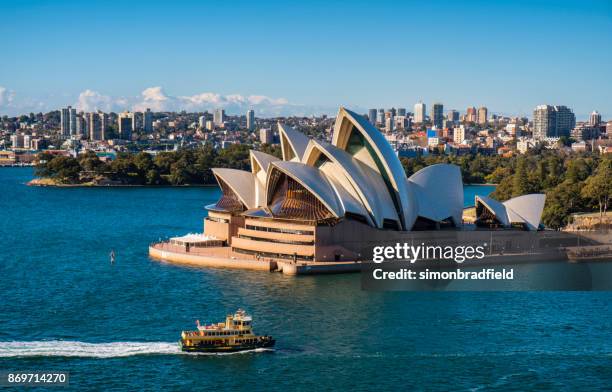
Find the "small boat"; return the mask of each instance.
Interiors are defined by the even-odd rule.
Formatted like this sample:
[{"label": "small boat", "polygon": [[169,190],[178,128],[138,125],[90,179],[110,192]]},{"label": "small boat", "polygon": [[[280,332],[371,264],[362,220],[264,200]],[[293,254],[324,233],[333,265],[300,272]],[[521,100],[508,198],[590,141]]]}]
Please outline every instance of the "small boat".
[{"label": "small boat", "polygon": [[270,336],[259,336],[254,334],[252,328],[252,317],[243,310],[239,309],[235,314],[226,316],[225,322],[207,325],[200,325],[199,320],[196,321],[197,331],[182,331],[179,346],[182,351],[187,352],[222,353],[238,352],[260,348],[272,348],[276,341]]}]

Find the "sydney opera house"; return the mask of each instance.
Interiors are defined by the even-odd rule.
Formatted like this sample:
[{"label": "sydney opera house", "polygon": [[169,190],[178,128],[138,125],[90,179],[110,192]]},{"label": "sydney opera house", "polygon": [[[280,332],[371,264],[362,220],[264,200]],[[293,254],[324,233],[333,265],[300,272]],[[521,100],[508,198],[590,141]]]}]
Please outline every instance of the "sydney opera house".
[{"label": "sydney opera house", "polygon": [[475,201],[476,219],[470,226],[463,223],[464,195],[460,169],[455,165],[440,164],[429,166],[407,178],[396,154],[381,132],[360,115],[341,107],[335,123],[331,143],[311,139],[286,125],[278,124],[282,159],[257,151],[250,152],[251,172],[221,168],[212,170],[223,193],[215,204],[207,206],[208,214],[204,223],[204,236],[222,242],[234,259],[248,259],[267,258],[314,262],[355,260],[364,257],[361,253],[365,245],[414,231],[443,231],[476,230],[483,227],[504,230],[539,230],[545,195],[525,195],[502,203],[487,197],[477,197]]}]

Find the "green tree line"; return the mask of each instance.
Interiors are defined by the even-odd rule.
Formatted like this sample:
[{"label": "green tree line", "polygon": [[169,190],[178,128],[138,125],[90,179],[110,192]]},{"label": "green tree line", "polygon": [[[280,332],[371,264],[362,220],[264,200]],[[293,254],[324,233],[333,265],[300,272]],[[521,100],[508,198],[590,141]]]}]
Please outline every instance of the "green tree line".
[{"label": "green tree line", "polygon": [[[542,221],[547,227],[558,229],[568,224],[573,212],[599,211],[603,215],[607,211],[612,193],[612,158],[595,154],[562,155],[554,151],[543,151],[538,153],[510,157],[475,155],[456,156],[438,155],[400,159],[408,177],[426,166],[441,163],[455,164],[460,168],[464,184],[494,183],[498,186],[491,196],[501,201],[529,193],[546,193],[547,197]],[[196,149],[183,149],[176,151],[159,153],[155,156],[142,152],[137,154],[119,153],[115,160],[104,162],[93,152],[84,153],[77,158],[41,154],[36,169],[36,176],[50,178],[60,183],[74,184],[96,178],[106,178],[126,184],[143,185],[196,185],[216,183],[211,168],[218,167],[249,170],[249,145],[235,144],[219,150],[206,145]],[[280,157],[280,147],[264,145],[262,151]]]},{"label": "green tree line", "polygon": [[[216,183],[211,169],[215,167],[233,168],[244,170],[248,170],[250,166],[249,157],[249,146],[241,144],[233,144],[227,148],[218,150],[206,145],[196,149],[183,149],[176,151],[158,153],[154,156],[148,153],[142,152],[136,154],[128,153],[119,153],[112,161],[104,162],[95,153],[90,151],[75,158],[41,153],[38,157],[35,173],[36,177],[50,178],[61,184],[76,184],[93,180],[108,179],[128,185],[203,185]],[[277,147],[264,145],[261,150],[279,156],[281,150]]]}]

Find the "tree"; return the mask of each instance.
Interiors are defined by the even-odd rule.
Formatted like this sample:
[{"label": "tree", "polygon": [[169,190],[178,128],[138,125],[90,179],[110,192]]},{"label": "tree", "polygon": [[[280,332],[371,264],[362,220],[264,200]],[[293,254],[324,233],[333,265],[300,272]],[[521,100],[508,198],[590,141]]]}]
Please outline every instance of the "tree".
[{"label": "tree", "polygon": [[486,176],[485,179],[487,183],[495,184],[499,184],[503,179],[510,176],[512,171],[508,168],[504,167],[499,167],[495,168],[492,173]]},{"label": "tree", "polygon": [[171,166],[174,161],[173,156],[174,153],[170,152],[162,152],[157,154],[154,160],[154,162],[157,167],[162,175],[165,174],[169,174]]},{"label": "tree", "polygon": [[513,190],[513,176],[509,176],[501,180],[495,190],[490,196],[499,201],[504,201],[512,198]]},{"label": "tree", "polygon": [[137,174],[137,169],[132,160],[130,154],[126,154],[122,153],[117,155],[116,159],[111,162],[110,166],[110,170],[112,171],[115,178],[120,180],[123,182],[131,183],[133,180],[133,174]]},{"label": "tree", "polygon": [[55,158],[55,156],[47,152],[44,152],[37,155],[36,161],[35,172],[35,176],[44,178],[47,177],[51,177],[55,174],[50,170],[48,163]]},{"label": "tree", "polygon": [[581,192],[582,197],[588,200],[593,204],[597,205],[599,209],[600,219],[600,223],[602,223],[604,215],[606,214],[612,192],[612,160],[608,159],[603,159],[599,165],[595,174],[589,177],[585,182]]},{"label": "tree", "polygon": [[150,169],[146,174],[145,180],[147,185],[157,185],[161,184],[162,180],[160,176],[159,171],[154,169]]},{"label": "tree", "polygon": [[528,178],[527,166],[527,162],[525,158],[521,157],[517,163],[516,170],[513,176],[512,189],[512,197],[515,197],[527,194],[530,190]]},{"label": "tree", "polygon": [[79,163],[83,171],[87,171],[99,173],[103,171],[105,166],[103,162],[99,158],[93,151],[89,151],[79,157]]},{"label": "tree", "polygon": [[70,157],[62,156],[58,156],[50,160],[47,164],[47,168],[51,175],[51,177],[62,183],[75,183],[78,181],[81,168],[77,159]]},{"label": "tree", "polygon": [[172,164],[170,171],[169,180],[171,184],[176,185],[187,184],[189,176],[188,174],[187,167],[184,161],[179,161]]},{"label": "tree", "polygon": [[215,182],[211,169],[217,158],[217,151],[209,145],[206,145],[196,151],[196,158],[194,167],[197,173],[198,178],[200,178],[204,184],[211,184]]},{"label": "tree", "polygon": [[148,181],[148,174],[150,170],[154,169],[153,159],[150,154],[144,152],[140,152],[140,153],[133,157],[133,163],[137,172],[139,177],[144,181]]}]

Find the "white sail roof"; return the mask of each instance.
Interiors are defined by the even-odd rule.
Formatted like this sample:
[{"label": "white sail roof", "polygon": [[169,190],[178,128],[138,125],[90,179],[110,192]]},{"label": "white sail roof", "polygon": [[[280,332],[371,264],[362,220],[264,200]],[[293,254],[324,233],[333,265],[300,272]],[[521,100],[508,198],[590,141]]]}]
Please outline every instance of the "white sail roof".
[{"label": "white sail roof", "polygon": [[336,196],[336,192],[328,180],[319,169],[298,162],[274,161],[268,173],[267,192],[267,203],[270,203],[274,190],[272,188],[269,180],[274,170],[279,170],[295,180],[299,183],[317,198],[335,217],[343,217],[343,208]]},{"label": "white sail roof", "polygon": [[537,230],[540,224],[546,198],[546,194],[527,194],[529,195],[524,195],[513,198],[503,203],[509,214],[510,221],[515,223],[515,219],[521,219],[532,230]]},{"label": "white sail roof", "polygon": [[[380,192],[381,189],[386,189],[385,183],[380,175],[375,171],[343,150],[329,143],[312,139],[309,144],[304,156],[303,162],[311,166],[315,165],[322,154],[334,165],[328,171],[325,167],[320,168],[330,176],[340,179],[340,183],[346,183],[345,187],[350,194],[360,202],[367,211],[376,226],[382,229],[384,219],[398,221],[398,216],[388,192]],[[341,181],[343,177],[347,181]]]},{"label": "white sail roof", "polygon": [[251,170],[253,174],[257,174],[261,169],[265,173],[267,173],[268,165],[272,162],[280,160],[280,159],[274,156],[260,151],[254,150],[250,150],[250,154]]},{"label": "white sail roof", "polygon": [[282,155],[284,161],[294,161],[299,162],[301,161],[309,141],[308,137],[302,133],[297,131],[286,125],[279,123],[278,126],[281,145]]},{"label": "white sail roof", "polygon": [[256,179],[255,194],[256,204],[258,207],[262,207],[266,205],[266,196],[265,192],[267,173],[270,163],[280,159],[276,157],[256,150],[250,150],[250,155],[251,171]]},{"label": "white sail roof", "polygon": [[245,206],[249,209],[257,207],[255,193],[256,182],[255,175],[250,172],[235,169],[219,168],[213,168],[212,171],[218,181],[220,179],[226,184],[227,184]]},{"label": "white sail roof", "polygon": [[460,170],[458,166],[447,164],[435,164],[424,168],[415,173],[407,180],[411,186],[417,199],[418,215],[431,220],[439,222],[451,216],[456,226],[460,226],[462,222],[462,216],[464,203],[464,199],[462,179]]},{"label": "white sail roof", "polygon": [[496,218],[503,226],[509,226],[510,224],[507,211],[505,206],[500,202],[494,199],[490,198],[486,196],[480,196],[475,196],[475,201],[476,207],[480,203],[488,209]]},{"label": "white sail roof", "polygon": [[510,199],[504,202],[500,202],[485,196],[476,196],[476,206],[479,202],[490,211],[503,226],[508,227],[515,223],[521,223],[526,225],[529,230],[536,230],[539,228],[546,198],[546,194],[529,194]]},{"label": "white sail roof", "polygon": [[[385,183],[387,191],[390,195],[397,213],[401,221],[404,230],[409,230],[413,225],[416,219],[416,208],[409,196],[410,191],[406,185],[406,178],[404,170],[397,156],[391,146],[384,137],[382,133],[360,115],[341,107],[336,120],[334,128],[332,144],[339,148],[348,152],[354,157],[370,167],[381,175]],[[363,137],[364,145],[360,147],[350,145],[352,134],[356,130]]]}]

